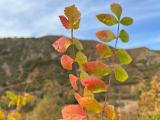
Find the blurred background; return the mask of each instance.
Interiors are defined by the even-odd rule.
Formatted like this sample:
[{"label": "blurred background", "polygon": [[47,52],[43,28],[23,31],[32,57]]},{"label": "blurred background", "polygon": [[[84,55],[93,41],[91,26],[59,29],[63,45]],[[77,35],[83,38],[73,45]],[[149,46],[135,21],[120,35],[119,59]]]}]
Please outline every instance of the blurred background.
[{"label": "blurred background", "polygon": [[[70,36],[70,31],[65,30],[62,26],[59,20],[59,15],[63,15],[63,11],[65,7],[74,4],[76,4],[82,15],[80,29],[75,32],[75,37],[82,41],[84,47],[84,51],[90,60],[94,60],[97,59],[98,55],[95,50],[95,47],[98,40],[95,35],[96,32],[103,29],[110,29],[115,32],[115,27],[109,28],[102,24],[96,19],[96,15],[100,13],[110,13],[109,7],[111,3],[116,2],[120,3],[123,8],[123,16],[131,16],[134,20],[134,24],[129,27],[120,26],[130,33],[130,41],[126,44],[119,42],[118,44],[118,48],[126,48],[134,60],[131,65],[125,66],[129,74],[129,78],[127,82],[123,83],[119,83],[115,81],[112,82],[113,90],[109,102],[116,106],[120,106],[123,112],[124,120],[160,120],[160,42],[160,23],[159,25],[160,17],[160,4],[158,0],[143,0],[139,1],[135,0],[70,0],[0,0],[0,91],[1,95],[4,95],[6,91],[11,90],[18,94],[24,92],[29,92],[37,98],[33,103],[25,106],[22,111],[28,120],[56,120],[61,118],[61,107],[67,104],[76,103],[76,101],[73,96],[74,91],[71,90],[69,81],[67,71],[63,70],[60,64],[59,59],[60,54],[59,54],[50,46],[54,41],[58,39],[61,35]],[[102,103],[104,99],[104,95],[97,96]],[[113,46],[112,41],[109,45]],[[107,82],[108,78],[103,79]]]}]

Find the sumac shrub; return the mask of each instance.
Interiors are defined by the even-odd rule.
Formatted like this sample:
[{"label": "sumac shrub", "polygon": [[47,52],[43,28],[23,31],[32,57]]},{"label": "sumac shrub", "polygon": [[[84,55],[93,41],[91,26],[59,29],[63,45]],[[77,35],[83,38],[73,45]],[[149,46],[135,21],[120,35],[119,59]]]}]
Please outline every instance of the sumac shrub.
[{"label": "sumac shrub", "polygon": [[[55,49],[57,51],[62,54],[60,61],[63,68],[69,71],[75,71],[75,74],[69,74],[69,80],[73,89],[75,90],[74,96],[78,103],[79,104],[74,104],[65,106],[62,111],[63,120],[89,120],[90,114],[99,114],[99,118],[96,119],[106,120],[109,119],[109,120],[122,119],[122,116],[120,108],[116,108],[108,103],[109,95],[111,91],[112,86],[111,85],[112,80],[115,79],[120,82],[124,82],[128,79],[128,75],[123,66],[131,63],[132,59],[128,53],[123,49],[118,49],[117,44],[120,39],[123,43],[127,43],[129,40],[129,36],[126,30],[120,29],[120,25],[127,26],[131,25],[133,23],[133,19],[129,17],[121,17],[122,11],[122,6],[116,3],[112,3],[110,7],[113,14],[109,14],[105,13],[99,14],[96,16],[98,20],[106,26],[117,26],[116,34],[110,30],[106,29],[101,30],[96,33],[97,38],[101,41],[96,45],[96,49],[99,54],[99,59],[94,61],[88,61],[87,57],[83,51],[83,46],[79,40],[74,37],[74,31],[79,29],[81,17],[81,12],[76,8],[75,4],[65,8],[64,13],[66,15],[59,16],[61,22],[65,29],[70,30],[71,34],[70,38],[63,36],[53,43],[52,45]],[[94,96],[99,93],[105,93],[105,99],[103,104],[98,102]],[[67,49],[72,46],[73,51],[73,55],[67,55]],[[115,41],[115,46],[112,48],[106,44],[111,41]],[[108,83],[107,85],[103,80],[103,76],[109,76]],[[111,59],[111,62],[107,64],[103,62],[107,59]]]}]

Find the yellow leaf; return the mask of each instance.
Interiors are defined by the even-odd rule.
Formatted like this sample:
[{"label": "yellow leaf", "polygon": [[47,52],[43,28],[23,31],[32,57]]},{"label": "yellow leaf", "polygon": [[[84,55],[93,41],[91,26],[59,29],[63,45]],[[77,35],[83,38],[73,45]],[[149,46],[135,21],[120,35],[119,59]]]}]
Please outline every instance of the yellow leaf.
[{"label": "yellow leaf", "polygon": [[82,66],[83,63],[87,62],[87,58],[84,53],[83,53],[79,51],[78,53],[77,51],[76,58],[76,62],[80,65],[78,66]]},{"label": "yellow leaf", "polygon": [[69,21],[69,23],[71,27],[71,28],[78,29],[80,20],[81,13],[79,12],[75,5],[71,5],[71,6],[65,8],[64,12],[67,17]]},{"label": "yellow leaf", "polygon": [[5,114],[3,110],[1,108],[0,110],[0,120],[5,120]]},{"label": "yellow leaf", "polygon": [[7,117],[7,120],[23,120],[23,118],[21,114],[19,112],[13,111],[14,112],[10,112]]},{"label": "yellow leaf", "polygon": [[132,59],[131,56],[127,53],[128,52],[122,49],[118,49],[116,52],[117,57],[122,64],[130,64],[132,61]]},{"label": "yellow leaf", "polygon": [[88,110],[96,113],[100,113],[102,111],[102,107],[101,106],[94,98],[86,97],[82,97],[80,100],[80,105],[82,106]]},{"label": "yellow leaf", "polygon": [[100,14],[96,16],[98,20],[106,25],[110,26],[114,25],[118,23],[117,19],[112,15],[110,14]]},{"label": "yellow leaf", "polygon": [[128,75],[126,71],[120,66],[116,66],[115,69],[115,76],[116,80],[121,81],[119,82],[123,82],[127,80],[128,79]]},{"label": "yellow leaf", "polygon": [[116,15],[118,19],[120,19],[122,12],[122,8],[120,4],[114,3],[112,5],[111,3],[111,8],[112,12]]},{"label": "yellow leaf", "polygon": [[89,90],[85,87],[84,89],[83,96],[86,97],[94,98],[94,94]]}]

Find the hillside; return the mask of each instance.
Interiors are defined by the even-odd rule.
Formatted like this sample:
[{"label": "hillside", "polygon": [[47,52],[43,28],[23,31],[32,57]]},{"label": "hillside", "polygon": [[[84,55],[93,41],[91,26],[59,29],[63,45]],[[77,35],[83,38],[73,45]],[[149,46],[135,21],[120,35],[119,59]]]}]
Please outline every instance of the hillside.
[{"label": "hillside", "polygon": [[[45,92],[46,85],[46,81],[52,81],[54,84],[52,91],[56,96],[57,94],[62,98],[64,97],[67,103],[74,101],[68,97],[66,99],[66,95],[73,93],[68,91],[69,86],[68,75],[64,74],[66,71],[62,69],[59,62],[59,58],[60,54],[57,53],[51,46],[52,42],[56,40],[59,36],[46,36],[39,38],[10,38],[0,39],[0,88],[1,94],[4,94],[4,91],[9,90],[14,90],[19,92],[24,91],[32,92],[34,94],[39,97],[43,97]],[[115,81],[112,82],[113,89],[113,93],[111,97],[114,101],[116,98],[127,99],[137,99],[137,94],[131,94],[130,90],[131,86],[136,85],[140,80],[144,79],[147,81],[151,79],[156,73],[160,72],[160,52],[150,50],[146,48],[137,48],[135,49],[131,49],[127,51],[131,54],[133,60],[132,64],[127,66],[126,68],[130,76],[128,81],[120,84]],[[97,54],[95,51],[95,46],[97,42],[93,41],[82,41],[89,60],[93,59],[97,59]],[[61,89],[62,87],[63,85],[63,89]],[[107,82],[107,77],[106,80]]]}]

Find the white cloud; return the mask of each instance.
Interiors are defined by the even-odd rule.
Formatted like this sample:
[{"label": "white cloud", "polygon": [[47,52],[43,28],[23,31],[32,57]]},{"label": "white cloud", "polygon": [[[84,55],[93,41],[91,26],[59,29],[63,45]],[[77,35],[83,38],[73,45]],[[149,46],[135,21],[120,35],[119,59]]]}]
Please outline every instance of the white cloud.
[{"label": "white cloud", "polygon": [[[141,1],[133,0],[100,0],[96,1],[90,0],[81,0],[83,1],[75,0],[76,1],[70,0],[0,0],[0,37],[17,36],[40,36],[48,34],[55,34],[55,35],[59,34],[70,35],[61,25],[58,16],[62,14],[64,7],[75,3],[82,12],[82,20],[80,29],[77,33],[78,37],[83,38],[95,39],[94,33],[98,30],[107,28],[103,24],[99,23],[95,16],[97,14],[103,12],[109,12],[109,4],[113,2],[119,2],[124,8],[124,14],[133,16],[135,20],[135,25],[129,29],[131,32],[135,32],[133,36],[131,36],[131,40],[135,40],[139,42],[130,42],[127,47],[132,47],[141,46],[143,45],[148,46],[159,43],[159,35],[155,39],[150,36],[156,36],[155,32],[158,33],[160,29],[153,29],[150,31],[146,24],[147,23],[152,20],[155,20],[155,22],[151,23],[153,28],[153,26],[159,26],[155,23],[159,23],[160,15],[159,11],[160,11],[159,0],[145,0]],[[138,41],[137,39],[141,39],[146,41]],[[125,47],[124,45],[120,44],[120,46]],[[135,27],[134,26],[138,26],[138,29]],[[146,38],[146,32],[148,35]]]}]

